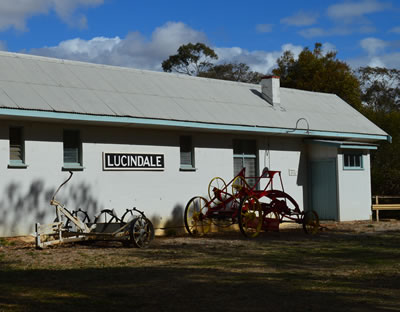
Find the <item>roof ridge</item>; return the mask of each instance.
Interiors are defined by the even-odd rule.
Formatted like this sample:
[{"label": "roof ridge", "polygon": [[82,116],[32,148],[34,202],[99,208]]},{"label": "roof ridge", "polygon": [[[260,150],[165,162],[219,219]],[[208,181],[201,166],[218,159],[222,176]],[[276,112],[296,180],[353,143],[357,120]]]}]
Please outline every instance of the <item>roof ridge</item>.
[{"label": "roof ridge", "polygon": [[315,95],[321,96],[319,95],[328,96],[332,96],[339,97],[336,94],[332,93],[325,92],[311,91],[299,89],[293,88],[280,87],[281,91],[284,90],[290,92],[294,92],[310,94]]},{"label": "roof ridge", "polygon": [[27,59],[64,64],[67,64],[83,66],[102,68],[113,70],[124,71],[128,71],[152,75],[162,75],[166,77],[173,77],[179,79],[192,79],[200,81],[208,81],[217,82],[221,84],[226,84],[247,86],[251,85],[255,86],[259,86],[259,84],[255,84],[235,81],[231,81],[211,78],[193,76],[177,73],[170,73],[153,70],[145,69],[139,69],[131,67],[122,66],[114,65],[102,64],[90,62],[65,59],[53,57],[43,56],[25,53],[21,53],[4,51],[0,51],[0,56],[4,56],[11,57]]}]

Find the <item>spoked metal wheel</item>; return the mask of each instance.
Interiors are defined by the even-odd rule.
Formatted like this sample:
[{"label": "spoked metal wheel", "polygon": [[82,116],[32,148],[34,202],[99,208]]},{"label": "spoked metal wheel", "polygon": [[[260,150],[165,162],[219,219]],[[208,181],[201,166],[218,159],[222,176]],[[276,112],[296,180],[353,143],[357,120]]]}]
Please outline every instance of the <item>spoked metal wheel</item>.
[{"label": "spoked metal wheel", "polygon": [[135,216],[133,212],[133,209],[126,209],[125,213],[122,215],[121,220],[123,224],[125,224],[132,220],[134,217]]},{"label": "spoked metal wheel", "polygon": [[115,214],[113,210],[107,209],[103,209],[95,218],[94,224],[95,223],[108,223],[120,221],[118,217]]},{"label": "spoked metal wheel", "polygon": [[313,210],[309,211],[307,211],[304,213],[303,222],[303,229],[306,234],[314,234],[318,233],[320,227],[319,218],[317,212]]},{"label": "spoked metal wheel", "polygon": [[271,191],[267,191],[265,197],[270,199],[271,200],[270,205],[272,209],[273,210],[278,212],[282,215],[287,214],[287,215],[300,214],[300,211],[298,203],[288,194],[282,191],[278,190],[269,190]]},{"label": "spoked metal wheel", "polygon": [[250,196],[243,199],[240,209],[239,216],[239,226],[240,230],[244,236],[252,238],[258,236],[262,226],[263,220],[263,214],[261,205],[258,199],[254,196]]},{"label": "spoked metal wheel", "polygon": [[214,177],[210,182],[208,188],[208,194],[210,199],[215,198],[214,189],[224,192],[222,193],[226,193],[226,190],[227,186],[225,182],[222,178],[218,177]]},{"label": "spoked metal wheel", "polygon": [[[85,224],[87,224],[91,222],[89,216],[86,211],[84,211],[79,208],[78,210],[74,211],[72,211],[72,216],[76,217],[77,219],[81,221]],[[69,219],[67,219],[65,226],[67,228],[71,230],[76,232],[79,229],[77,229],[75,224]]]},{"label": "spoked metal wheel", "polygon": [[139,217],[138,217],[132,221],[129,233],[131,242],[133,243],[135,247],[139,248],[143,248],[147,247],[154,238],[154,229],[153,225],[150,220],[141,216]]},{"label": "spoked metal wheel", "polygon": [[121,220],[121,227],[123,227],[125,226],[124,230],[125,233],[124,238],[122,241],[123,246],[126,247],[130,247],[131,245],[130,230],[130,226],[128,223],[130,222],[136,217],[133,212],[133,209],[126,209],[125,213],[122,215]]},{"label": "spoked metal wheel", "polygon": [[185,227],[189,234],[193,236],[203,235],[209,232],[211,227],[211,219],[207,218],[208,204],[207,200],[204,197],[198,196],[191,199],[186,206],[184,215],[184,219]]},{"label": "spoked metal wheel", "polygon": [[108,209],[104,209],[96,216],[94,222],[96,225],[96,232],[103,233],[110,232],[110,228],[112,232],[113,231],[115,222],[116,223],[121,223],[121,221],[115,214],[113,210]]},{"label": "spoked metal wheel", "polygon": [[244,188],[248,188],[249,187],[244,177],[240,176],[237,176],[232,182],[232,186],[231,184],[232,190],[232,196],[237,197],[238,195],[244,193],[242,192]]}]

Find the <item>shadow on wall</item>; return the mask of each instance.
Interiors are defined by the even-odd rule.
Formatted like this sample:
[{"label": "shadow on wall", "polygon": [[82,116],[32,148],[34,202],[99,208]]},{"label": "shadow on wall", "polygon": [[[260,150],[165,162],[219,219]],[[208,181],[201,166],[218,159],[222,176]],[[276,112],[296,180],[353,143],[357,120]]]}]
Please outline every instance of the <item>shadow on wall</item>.
[{"label": "shadow on wall", "polygon": [[[50,201],[55,191],[55,187],[45,187],[44,180],[34,180],[26,190],[21,184],[13,182],[9,183],[5,188],[3,193],[0,198],[0,236],[8,236],[25,235],[34,233],[35,223],[49,223],[55,220],[55,209],[50,205]],[[61,194],[57,197],[58,201],[64,204],[69,211],[76,210],[80,208],[87,211],[90,217],[93,217],[101,208],[92,193],[90,186],[84,183],[81,183],[60,191],[68,196]]]},{"label": "shadow on wall", "polygon": [[309,207],[309,195],[308,182],[310,181],[308,178],[309,171],[307,158],[304,150],[302,150],[300,154],[299,164],[298,168],[297,179],[297,184],[298,186],[302,186],[303,196],[303,200],[304,206],[299,203],[300,205],[300,209],[306,211],[311,209],[311,207]]},{"label": "shadow on wall", "polygon": [[165,223],[164,226],[164,234],[168,236],[170,236],[181,235],[185,233],[183,216],[184,210],[183,206],[179,205],[176,205],[172,211],[171,216]]}]

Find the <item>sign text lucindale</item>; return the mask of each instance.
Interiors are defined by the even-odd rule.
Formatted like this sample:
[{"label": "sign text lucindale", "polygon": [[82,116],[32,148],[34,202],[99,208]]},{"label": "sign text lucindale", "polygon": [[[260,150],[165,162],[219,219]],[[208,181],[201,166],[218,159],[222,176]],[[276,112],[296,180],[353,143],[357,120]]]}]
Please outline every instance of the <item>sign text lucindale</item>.
[{"label": "sign text lucindale", "polygon": [[120,153],[103,153],[103,170],[164,170],[164,154],[142,154]]}]

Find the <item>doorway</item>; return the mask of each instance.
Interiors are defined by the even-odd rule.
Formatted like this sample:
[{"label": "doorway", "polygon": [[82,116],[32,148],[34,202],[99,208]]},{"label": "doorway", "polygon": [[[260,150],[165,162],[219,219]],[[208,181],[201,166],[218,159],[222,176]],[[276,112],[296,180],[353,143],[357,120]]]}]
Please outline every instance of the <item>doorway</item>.
[{"label": "doorway", "polygon": [[333,159],[321,160],[311,162],[311,203],[312,209],[318,213],[320,219],[325,220],[333,220],[338,221],[339,219],[337,200],[337,187],[336,160],[334,157]]}]

